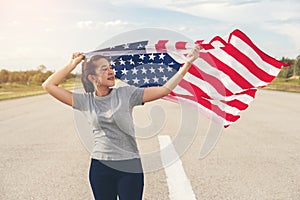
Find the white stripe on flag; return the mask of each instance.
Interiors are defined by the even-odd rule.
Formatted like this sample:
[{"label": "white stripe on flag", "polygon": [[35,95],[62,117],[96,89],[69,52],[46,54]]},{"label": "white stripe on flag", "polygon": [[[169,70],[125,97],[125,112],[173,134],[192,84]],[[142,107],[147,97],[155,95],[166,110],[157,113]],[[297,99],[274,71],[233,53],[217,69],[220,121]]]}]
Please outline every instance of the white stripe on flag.
[{"label": "white stripe on flag", "polygon": [[224,98],[224,96],[218,93],[218,92],[214,87],[204,80],[200,79],[192,74],[190,74],[189,72],[184,76],[184,80],[185,80],[189,82],[202,89],[203,91],[204,92],[213,99],[223,100]]},{"label": "white stripe on flag", "polygon": [[172,91],[178,94],[184,95],[188,95],[193,96],[193,94],[192,94],[188,91],[179,85],[177,85]]},{"label": "white stripe on flag", "polygon": [[233,82],[229,76],[223,72],[210,65],[202,59],[197,59],[194,63],[195,66],[203,71],[208,74],[218,79],[218,80],[222,80],[222,82],[227,89],[233,93],[237,93],[243,91],[243,89],[238,85],[234,82]]},{"label": "white stripe on flag", "polygon": [[229,66],[233,69],[239,74],[243,77],[247,79],[247,81],[253,85],[258,86],[263,86],[268,84],[258,78],[248,70],[245,66],[240,63],[234,58],[232,57],[223,50],[221,49],[213,49],[209,51],[211,52],[210,53],[225,64]]},{"label": "white stripe on flag", "polygon": [[208,118],[219,124],[224,126],[229,125],[234,122],[232,122],[228,121],[220,116],[216,114],[216,113],[209,109],[199,103],[196,102],[189,99],[184,98],[180,97],[175,97],[179,100],[185,103],[198,109],[198,111]]},{"label": "white stripe on flag", "polygon": [[[238,100],[242,102],[242,103],[249,104],[252,100],[253,102],[254,98],[246,94],[237,94],[239,95],[224,96],[220,96],[220,99],[226,101]],[[179,85],[172,91],[178,94],[185,95],[195,96],[193,94],[188,91],[184,88]],[[196,77],[191,74],[189,75],[193,77],[195,81],[191,81],[190,77],[188,77],[183,79],[193,84],[197,84],[197,81],[202,81],[200,80],[202,79],[196,80],[199,78]],[[209,92],[209,90],[206,90],[202,85],[194,85],[197,87],[205,92],[205,91]],[[209,96],[210,93],[205,93]],[[200,87],[201,86],[201,89]]]},{"label": "white stripe on flag", "polygon": [[228,113],[234,115],[239,115],[237,114],[241,111],[240,110],[236,108],[226,104],[218,100],[212,100],[206,99],[212,104],[217,106],[222,110],[227,112],[225,113]]},{"label": "white stripe on flag", "polygon": [[239,38],[235,36],[233,36],[230,41],[230,43],[238,49],[244,54],[248,57],[261,69],[267,73],[273,76],[277,76],[278,72],[281,70],[273,66],[268,63],[263,61],[260,57],[249,45]]},{"label": "white stripe on flag", "polygon": [[[240,111],[240,110],[227,104],[222,102],[218,100],[205,99],[214,105],[218,106],[221,110],[226,110],[226,112],[231,114],[233,115],[237,115]],[[188,95],[192,97],[193,97],[193,95],[183,88],[179,86],[177,86],[173,91],[174,93],[182,95]]]}]

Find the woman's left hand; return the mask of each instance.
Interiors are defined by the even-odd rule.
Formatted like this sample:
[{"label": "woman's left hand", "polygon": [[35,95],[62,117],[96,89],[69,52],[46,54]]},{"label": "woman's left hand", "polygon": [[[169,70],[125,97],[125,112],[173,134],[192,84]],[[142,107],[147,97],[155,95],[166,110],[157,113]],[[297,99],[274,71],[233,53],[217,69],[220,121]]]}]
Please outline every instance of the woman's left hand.
[{"label": "woman's left hand", "polygon": [[191,64],[198,58],[199,58],[200,45],[199,47],[197,44],[187,56],[186,59],[188,60],[185,60]]}]

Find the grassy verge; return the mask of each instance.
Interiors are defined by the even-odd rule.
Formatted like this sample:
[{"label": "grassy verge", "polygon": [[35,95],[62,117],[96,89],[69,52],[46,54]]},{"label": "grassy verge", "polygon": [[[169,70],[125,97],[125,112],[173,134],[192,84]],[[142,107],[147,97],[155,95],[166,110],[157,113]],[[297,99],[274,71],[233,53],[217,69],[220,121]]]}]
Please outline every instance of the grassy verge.
[{"label": "grassy verge", "polygon": [[[3,84],[0,84],[0,100],[4,100],[23,97],[29,96],[32,96],[46,93],[43,89],[41,85],[35,84],[28,85],[19,83],[7,83]],[[61,87],[65,88],[69,90],[74,89],[74,79],[68,79],[61,84]]]},{"label": "grassy verge", "polygon": [[296,92],[300,92],[300,79],[294,79],[280,78],[276,78],[266,87],[262,89],[276,90],[279,91]]}]

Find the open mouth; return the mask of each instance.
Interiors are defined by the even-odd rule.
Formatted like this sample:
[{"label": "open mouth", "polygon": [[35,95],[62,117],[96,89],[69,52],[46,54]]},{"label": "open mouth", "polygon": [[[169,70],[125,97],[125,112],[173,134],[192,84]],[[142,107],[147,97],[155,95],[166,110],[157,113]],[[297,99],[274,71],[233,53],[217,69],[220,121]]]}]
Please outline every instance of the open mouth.
[{"label": "open mouth", "polygon": [[108,78],[108,80],[112,81],[116,78],[113,77],[109,77],[111,78]]}]

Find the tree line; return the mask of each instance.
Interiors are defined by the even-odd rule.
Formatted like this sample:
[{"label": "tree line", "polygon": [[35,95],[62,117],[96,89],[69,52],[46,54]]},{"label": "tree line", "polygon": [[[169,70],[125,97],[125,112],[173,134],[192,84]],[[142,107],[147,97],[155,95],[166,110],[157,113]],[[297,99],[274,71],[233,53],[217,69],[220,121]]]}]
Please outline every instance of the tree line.
[{"label": "tree line", "polygon": [[298,56],[297,59],[292,59],[283,57],[281,60],[283,62],[289,62],[291,66],[287,67],[282,68],[280,72],[277,77],[282,78],[289,78],[293,76],[299,76],[300,74],[300,56]]},{"label": "tree line", "polygon": [[[40,65],[36,70],[18,71],[11,71],[4,69],[3,68],[0,72],[0,84],[7,83],[17,83],[29,85],[32,84],[42,84],[48,77],[54,73],[54,72],[47,70],[47,69],[44,65]],[[74,78],[77,76],[74,74],[69,74],[66,78],[67,79]]]}]

